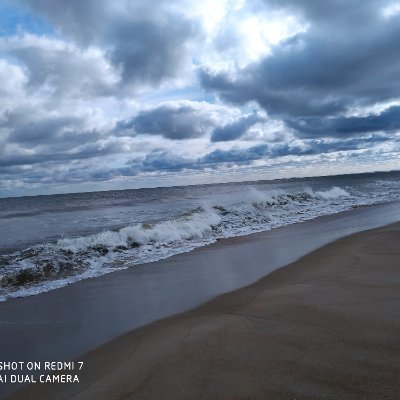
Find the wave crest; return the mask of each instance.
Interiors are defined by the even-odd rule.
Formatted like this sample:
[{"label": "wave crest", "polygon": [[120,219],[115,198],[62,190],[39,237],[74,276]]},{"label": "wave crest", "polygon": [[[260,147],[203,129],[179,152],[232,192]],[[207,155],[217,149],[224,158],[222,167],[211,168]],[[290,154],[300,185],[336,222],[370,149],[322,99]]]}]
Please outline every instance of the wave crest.
[{"label": "wave crest", "polygon": [[61,250],[65,250],[77,253],[88,248],[93,248],[99,246],[105,246],[109,248],[125,246],[132,247],[150,243],[168,243],[202,237],[220,223],[221,217],[212,209],[202,209],[189,216],[185,216],[175,220],[170,220],[154,224],[140,224],[132,226],[128,226],[117,230],[108,230],[101,233],[83,237],[59,239],[55,245]]}]

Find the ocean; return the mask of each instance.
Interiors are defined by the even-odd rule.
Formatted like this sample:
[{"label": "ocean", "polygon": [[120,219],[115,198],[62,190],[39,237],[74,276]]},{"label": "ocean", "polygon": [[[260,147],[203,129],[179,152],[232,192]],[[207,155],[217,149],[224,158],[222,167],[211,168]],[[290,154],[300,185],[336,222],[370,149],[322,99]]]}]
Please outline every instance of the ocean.
[{"label": "ocean", "polygon": [[62,287],[75,282],[162,259],[212,243],[223,238],[247,235],[359,207],[399,201],[400,197],[400,172],[382,172],[375,173],[279,180],[201,185],[39,196],[0,199],[0,302],[9,298],[33,295]]}]

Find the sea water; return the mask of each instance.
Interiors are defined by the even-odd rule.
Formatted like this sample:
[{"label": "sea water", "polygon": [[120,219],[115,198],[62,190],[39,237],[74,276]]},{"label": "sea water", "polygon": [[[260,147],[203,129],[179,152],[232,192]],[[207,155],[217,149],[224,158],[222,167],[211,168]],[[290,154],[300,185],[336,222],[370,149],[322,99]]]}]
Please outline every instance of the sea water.
[{"label": "sea water", "polygon": [[400,196],[400,172],[379,173],[293,179],[145,189],[9,198],[0,199],[0,302],[12,297],[32,295],[58,288],[77,281],[103,275],[118,270],[162,259],[212,243],[222,238],[241,236],[348,210],[357,207],[398,201]]}]

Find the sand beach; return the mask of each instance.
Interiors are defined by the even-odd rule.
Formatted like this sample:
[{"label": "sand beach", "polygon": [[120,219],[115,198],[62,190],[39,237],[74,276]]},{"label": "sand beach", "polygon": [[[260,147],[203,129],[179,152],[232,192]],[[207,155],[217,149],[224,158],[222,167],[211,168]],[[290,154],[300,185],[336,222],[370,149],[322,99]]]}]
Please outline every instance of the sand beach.
[{"label": "sand beach", "polygon": [[268,275],[252,285],[218,297],[191,311],[155,322],[119,337],[80,358],[86,367],[81,374],[79,384],[59,385],[31,385],[9,398],[16,399],[273,399],[396,399],[400,390],[400,320],[398,311],[400,307],[400,249],[398,245],[400,237],[400,223],[359,233],[335,241]]}]

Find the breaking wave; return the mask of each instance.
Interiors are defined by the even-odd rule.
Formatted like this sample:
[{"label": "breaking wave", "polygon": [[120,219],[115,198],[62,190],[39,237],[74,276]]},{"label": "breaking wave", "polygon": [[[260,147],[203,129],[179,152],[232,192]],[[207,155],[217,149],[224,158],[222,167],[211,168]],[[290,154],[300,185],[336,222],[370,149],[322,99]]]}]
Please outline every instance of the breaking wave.
[{"label": "breaking wave", "polygon": [[334,187],[326,191],[315,191],[308,187],[301,192],[291,193],[279,190],[266,192],[253,187],[241,198],[231,199],[215,204],[204,204],[173,219],[152,223],[143,223],[105,231],[91,235],[61,238],[54,242],[37,245],[14,253],[0,256],[0,301],[9,297],[26,296],[54,289],[76,281],[109,273],[119,269],[162,259],[206,245],[222,238],[244,235],[314,218],[321,215],[343,211],[357,204],[357,199],[341,188]]}]

